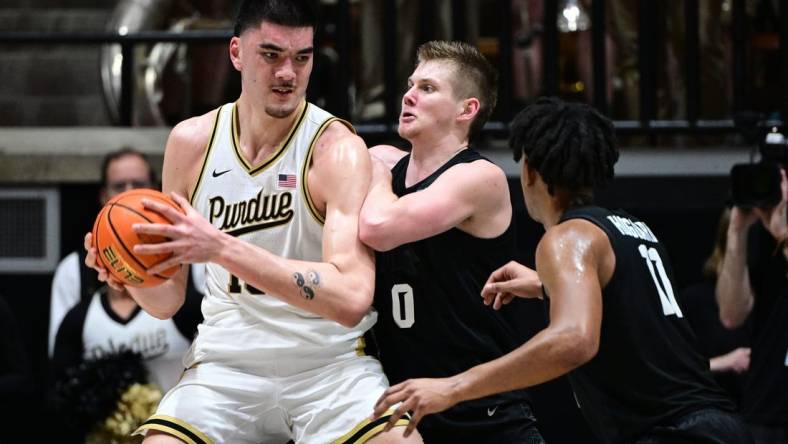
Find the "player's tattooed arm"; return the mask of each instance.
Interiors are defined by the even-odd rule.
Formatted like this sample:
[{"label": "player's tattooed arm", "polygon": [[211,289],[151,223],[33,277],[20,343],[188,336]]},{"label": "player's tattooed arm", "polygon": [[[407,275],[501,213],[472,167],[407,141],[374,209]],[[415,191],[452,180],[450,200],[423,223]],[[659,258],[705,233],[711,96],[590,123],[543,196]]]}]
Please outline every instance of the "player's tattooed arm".
[{"label": "player's tattooed arm", "polygon": [[299,292],[305,299],[310,300],[314,299],[317,289],[321,283],[321,275],[315,270],[310,269],[303,273],[299,271],[293,272],[293,281],[298,288]]}]

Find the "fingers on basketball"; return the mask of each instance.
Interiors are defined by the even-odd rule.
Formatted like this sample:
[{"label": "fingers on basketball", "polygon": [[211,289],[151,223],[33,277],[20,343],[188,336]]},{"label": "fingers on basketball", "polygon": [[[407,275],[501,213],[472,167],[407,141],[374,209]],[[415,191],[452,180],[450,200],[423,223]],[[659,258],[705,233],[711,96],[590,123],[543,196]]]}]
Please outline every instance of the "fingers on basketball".
[{"label": "fingers on basketball", "polygon": [[169,206],[183,213],[179,206],[168,196],[158,191],[147,189],[133,189],[117,195],[102,208],[94,224],[92,235],[93,244],[97,250],[97,261],[116,279],[126,285],[134,287],[152,287],[162,283],[174,275],[180,268],[176,266],[155,274],[150,274],[146,271],[155,265],[170,258],[172,254],[144,254],[134,253],[134,246],[138,244],[160,243],[169,240],[162,236],[137,233],[131,228],[137,223],[149,223],[170,224],[167,219],[154,211],[145,208],[142,203],[142,199],[149,199]]}]

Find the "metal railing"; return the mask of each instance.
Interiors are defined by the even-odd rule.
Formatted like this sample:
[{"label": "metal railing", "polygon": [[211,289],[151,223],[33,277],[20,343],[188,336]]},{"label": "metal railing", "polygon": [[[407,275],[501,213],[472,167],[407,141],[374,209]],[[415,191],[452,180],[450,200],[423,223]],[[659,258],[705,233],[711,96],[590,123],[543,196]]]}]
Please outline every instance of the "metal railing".
[{"label": "metal railing", "polygon": [[[655,17],[653,0],[639,0],[638,64],[640,105],[639,120],[615,121],[617,131],[624,134],[693,133],[722,133],[740,131],[734,119],[700,120],[698,107],[700,91],[699,66],[699,0],[684,0],[685,36],[684,77],[686,88],[686,119],[657,120],[655,51],[657,47],[653,31]],[[57,34],[32,32],[0,32],[0,44],[88,45],[119,44],[122,49],[120,108],[120,125],[132,125],[134,81],[134,47],[140,44],[162,42],[197,44],[225,42],[232,36],[230,31],[205,31],[177,32],[161,31],[146,31],[123,35],[112,33]],[[733,0],[732,46],[733,54],[730,72],[732,79],[732,115],[750,109],[746,71],[746,33],[744,19],[744,0]],[[594,0],[591,4],[592,30],[592,104],[604,114],[611,109],[606,97],[607,83],[605,37],[606,1]],[[499,70],[501,77],[497,115],[512,117],[514,113],[512,59],[513,45],[511,20],[506,17],[498,28]],[[388,136],[396,133],[399,93],[396,87],[396,61],[394,56],[383,57],[385,90],[385,117],[382,123],[358,122],[356,126],[361,135]],[[351,33],[349,0],[337,0],[333,41],[339,59],[338,82],[344,92],[351,86]],[[546,19],[542,35],[544,48],[542,61],[543,77],[541,94],[556,95],[559,91],[559,31],[555,20]],[[783,7],[779,13],[779,56],[781,60],[780,111],[783,120],[788,114],[788,8]],[[382,54],[397,54],[397,9],[395,0],[386,0],[384,4],[383,45]],[[455,38],[462,39],[466,33],[463,14],[463,0],[455,1],[452,20]],[[488,122],[483,131],[494,138],[507,135],[507,122],[503,119]],[[349,119],[351,106],[349,94],[343,94],[342,99],[328,111]],[[558,0],[544,0],[544,17],[556,17],[558,13]],[[511,0],[494,0],[500,11],[509,11]],[[782,120],[760,121],[759,126],[782,125]]]}]

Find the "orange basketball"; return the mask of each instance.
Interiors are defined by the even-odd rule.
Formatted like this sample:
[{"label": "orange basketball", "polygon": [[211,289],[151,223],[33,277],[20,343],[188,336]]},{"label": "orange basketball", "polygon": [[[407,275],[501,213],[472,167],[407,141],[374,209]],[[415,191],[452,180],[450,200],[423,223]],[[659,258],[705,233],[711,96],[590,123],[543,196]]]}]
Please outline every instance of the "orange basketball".
[{"label": "orange basketball", "polygon": [[119,194],[106,203],[100,212],[94,224],[92,235],[93,246],[98,250],[97,261],[114,277],[126,285],[134,287],[152,287],[160,284],[174,275],[181,268],[176,266],[154,275],[147,274],[147,269],[169,258],[171,254],[148,255],[134,253],[133,246],[142,243],[157,243],[167,241],[166,237],[141,234],[139,236],[131,227],[136,223],[155,223],[170,224],[169,220],[157,213],[143,207],[141,199],[145,198],[161,202],[183,212],[171,198],[159,191],[147,189],[134,189]]}]

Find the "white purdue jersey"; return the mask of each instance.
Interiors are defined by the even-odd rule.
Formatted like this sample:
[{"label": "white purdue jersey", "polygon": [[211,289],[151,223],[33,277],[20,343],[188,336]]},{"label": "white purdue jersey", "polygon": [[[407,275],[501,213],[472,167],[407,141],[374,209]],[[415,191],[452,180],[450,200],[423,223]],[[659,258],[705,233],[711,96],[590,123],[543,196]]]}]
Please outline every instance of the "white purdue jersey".
[{"label": "white purdue jersey", "polygon": [[[311,201],[306,178],[315,141],[331,122],[340,120],[312,104],[303,102],[296,112],[295,124],[273,155],[260,165],[252,165],[241,155],[237,130],[237,113],[235,104],[226,104],[219,109],[198,181],[191,195],[192,205],[218,229],[282,257],[321,263],[323,219]],[[376,321],[376,312],[370,311],[356,327],[349,328],[293,306],[251,287],[217,264],[208,264],[206,270],[206,295],[201,306],[205,318],[186,363],[187,368],[199,362],[218,361],[268,374],[283,374],[325,364],[326,360],[363,353],[363,335]]]}]

